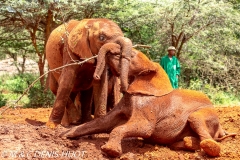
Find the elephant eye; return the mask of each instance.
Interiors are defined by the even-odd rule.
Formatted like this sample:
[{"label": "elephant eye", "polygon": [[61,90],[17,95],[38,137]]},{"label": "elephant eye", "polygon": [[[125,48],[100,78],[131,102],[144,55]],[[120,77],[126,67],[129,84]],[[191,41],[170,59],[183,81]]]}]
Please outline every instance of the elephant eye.
[{"label": "elephant eye", "polygon": [[100,41],[105,41],[106,39],[107,38],[103,35],[100,35],[99,38]]}]

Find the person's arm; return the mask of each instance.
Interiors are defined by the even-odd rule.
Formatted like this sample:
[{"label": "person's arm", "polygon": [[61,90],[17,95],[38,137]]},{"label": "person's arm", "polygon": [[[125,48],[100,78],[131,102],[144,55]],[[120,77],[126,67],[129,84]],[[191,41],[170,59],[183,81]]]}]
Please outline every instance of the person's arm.
[{"label": "person's arm", "polygon": [[176,63],[176,73],[178,77],[180,74],[180,69],[181,71],[180,67],[181,69],[180,64],[177,58]]},{"label": "person's arm", "polygon": [[163,69],[164,69],[164,60],[163,56],[160,60],[160,64]]}]

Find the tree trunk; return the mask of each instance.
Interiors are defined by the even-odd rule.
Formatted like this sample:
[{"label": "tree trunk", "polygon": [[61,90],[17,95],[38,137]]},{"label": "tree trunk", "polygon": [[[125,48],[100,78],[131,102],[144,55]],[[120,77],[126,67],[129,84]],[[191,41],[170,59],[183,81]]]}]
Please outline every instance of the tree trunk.
[{"label": "tree trunk", "polygon": [[[40,77],[44,74],[44,69],[46,57],[45,48],[48,38],[52,30],[53,16],[53,14],[51,10],[49,8],[46,18],[46,25],[44,33],[44,48],[42,53],[39,51],[36,40],[36,33],[38,25],[38,24],[34,27],[32,32],[30,31],[32,42],[37,54],[39,58],[38,65]],[[41,86],[45,88],[46,87],[45,78],[46,77],[42,77],[43,78],[40,78],[40,82]]]},{"label": "tree trunk", "polygon": [[[42,56],[39,56],[38,66],[39,70],[39,73],[41,77],[44,73],[44,70],[45,60],[43,60]],[[44,87],[44,83],[45,85],[44,81],[45,83],[44,78],[43,76],[42,78],[40,78],[40,83],[42,87]]]},{"label": "tree trunk", "polygon": [[172,38],[171,36],[172,40],[171,43],[172,41],[172,46],[173,46],[177,49],[176,56],[179,60],[180,59],[181,51],[183,46],[186,41],[186,36],[184,32],[182,32],[177,36],[172,33]]},{"label": "tree trunk", "polygon": [[22,57],[23,61],[21,65],[21,73],[22,75],[25,71],[25,67],[26,59],[26,55],[23,55]]}]

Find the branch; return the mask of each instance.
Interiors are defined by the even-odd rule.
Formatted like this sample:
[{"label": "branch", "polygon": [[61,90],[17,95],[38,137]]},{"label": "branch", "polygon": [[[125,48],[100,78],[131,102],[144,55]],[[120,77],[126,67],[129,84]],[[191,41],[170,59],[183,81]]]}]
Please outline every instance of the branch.
[{"label": "branch", "polygon": [[[39,79],[43,77],[50,72],[56,71],[60,69],[64,68],[68,66],[76,65],[80,65],[87,62],[88,61],[92,59],[97,58],[98,55],[91,57],[83,60],[83,61],[71,63],[72,64],[67,64],[57,68],[49,70],[49,71],[45,73],[41,76],[37,78],[34,82],[30,84],[28,88],[24,91],[22,95],[18,98],[14,104],[14,109],[17,104],[22,98],[29,90],[29,89],[33,87],[33,86]],[[12,106],[7,106],[0,114],[1,115]]]},{"label": "branch", "polygon": [[204,26],[203,26],[193,33],[187,38],[186,38],[185,42],[186,42],[193,37],[193,36],[198,34],[203,30],[212,24],[216,22],[212,21],[211,23],[211,21],[208,23]]},{"label": "branch", "polygon": [[151,48],[151,46],[147,45],[146,45],[137,44],[131,47],[135,48],[138,47],[147,48]]},{"label": "branch", "polygon": [[185,35],[183,31],[179,34],[179,35],[176,41],[175,47],[177,48],[181,38]]},{"label": "branch", "polygon": [[175,37],[174,32],[175,26],[173,21],[173,23],[169,23],[171,28],[171,38],[172,36],[171,41],[171,45],[173,46],[177,46],[174,44],[176,44],[175,40],[176,42],[176,35]]},{"label": "branch", "polygon": [[186,37],[185,34],[183,34],[180,46],[179,47],[177,53],[177,58],[180,58],[181,50],[183,45],[186,41]]}]

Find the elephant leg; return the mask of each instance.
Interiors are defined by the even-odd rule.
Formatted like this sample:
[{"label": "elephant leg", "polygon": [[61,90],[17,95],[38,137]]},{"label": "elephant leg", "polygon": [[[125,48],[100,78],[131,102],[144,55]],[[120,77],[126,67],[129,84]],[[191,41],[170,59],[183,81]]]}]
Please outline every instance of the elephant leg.
[{"label": "elephant leg", "polygon": [[70,109],[71,111],[71,108],[74,108],[73,104],[71,99],[69,97],[67,105],[65,108],[63,117],[61,121],[61,125],[63,125],[65,127],[69,126],[71,122],[70,117],[71,119],[71,116],[69,112]]},{"label": "elephant leg", "polygon": [[142,116],[141,117],[136,114],[134,115],[136,116],[131,116],[130,120],[126,123],[115,128],[114,128],[110,134],[109,140],[106,144],[101,147],[102,151],[106,153],[110,156],[113,157],[117,157],[121,155],[122,154],[121,141],[123,138],[130,137],[136,137],[149,138],[152,134],[154,130],[155,126],[155,124]]},{"label": "elephant leg", "polygon": [[83,136],[86,135],[101,133],[109,133],[113,128],[122,124],[126,122],[128,118],[127,117],[127,116],[122,109],[119,105],[117,106],[105,115],[101,117],[95,119],[91,121],[78,126],[72,128],[61,134],[62,137],[66,137],[70,138]]},{"label": "elephant leg", "polygon": [[107,111],[110,111],[113,107],[117,105],[117,104],[120,100],[121,96],[120,87],[120,79],[117,77],[113,75],[110,75],[109,80],[108,87],[108,91],[107,106]]},{"label": "elephant leg", "polygon": [[74,100],[74,103],[79,112],[78,112],[80,117],[79,122],[80,122],[82,116],[81,105],[82,107],[81,102],[81,94],[82,93],[78,92]]},{"label": "elephant leg", "polygon": [[50,115],[49,120],[46,125],[51,128],[55,128],[58,124],[60,124],[65,111],[65,108],[67,105],[69,97],[74,85],[76,78],[76,73],[79,68],[78,68],[79,66],[75,65],[77,66],[72,65],[74,66],[69,66],[64,68],[61,74],[59,81],[59,86],[57,92],[56,99],[54,103],[54,106]]},{"label": "elephant leg", "polygon": [[113,82],[114,83],[113,86],[114,100],[114,106],[119,102],[121,98],[120,85],[120,79],[119,78],[114,76],[113,79],[114,79]]},{"label": "elephant leg", "polygon": [[101,81],[94,84],[93,90],[94,100],[95,109],[94,114],[94,118],[97,118],[101,116],[106,115],[107,111],[107,103],[108,81],[108,75],[107,66],[106,66],[101,77]]},{"label": "elephant leg", "polygon": [[67,109],[69,117],[69,120],[70,124],[75,124],[79,122],[80,122],[81,117],[81,113],[80,98],[80,92],[72,92],[70,96],[71,102],[70,100],[70,105],[67,105]]},{"label": "elephant leg", "polygon": [[[63,117],[61,121],[61,124],[66,127],[67,126],[68,126],[72,123],[77,123],[75,122],[79,121],[80,117],[80,107],[78,105],[74,105],[73,100],[74,98],[75,100],[76,94],[72,93],[71,93],[70,97],[72,98],[69,98],[66,106],[65,109]],[[55,95],[57,94],[58,84],[56,80],[52,74],[51,72],[49,75],[49,86],[53,94]]]},{"label": "elephant leg", "polygon": [[52,73],[50,72],[48,76],[49,76],[48,79],[49,87],[52,92],[55,96],[57,95],[58,85],[58,84]]},{"label": "elephant leg", "polygon": [[74,103],[73,104],[73,100],[78,99],[79,94],[74,93],[73,92],[68,100],[67,106],[66,106],[64,114],[62,119],[61,124],[66,127],[70,125],[71,124],[75,124],[79,122],[80,121],[81,113],[80,106]]},{"label": "elephant leg", "polygon": [[222,135],[220,134],[225,134],[218,131],[220,130],[218,129],[222,130],[220,126],[218,118],[216,112],[211,108],[204,108],[194,112],[189,116],[188,121],[192,130],[198,134],[201,142],[200,141],[200,146],[208,155],[213,156],[218,156],[220,153],[220,145],[215,141],[213,139],[216,135],[216,133]]},{"label": "elephant leg", "polygon": [[81,112],[82,116],[81,119],[81,123],[84,123],[89,121],[92,120],[91,113],[92,104],[93,92],[93,88],[91,87],[90,89],[81,91],[80,101],[81,103]]}]

